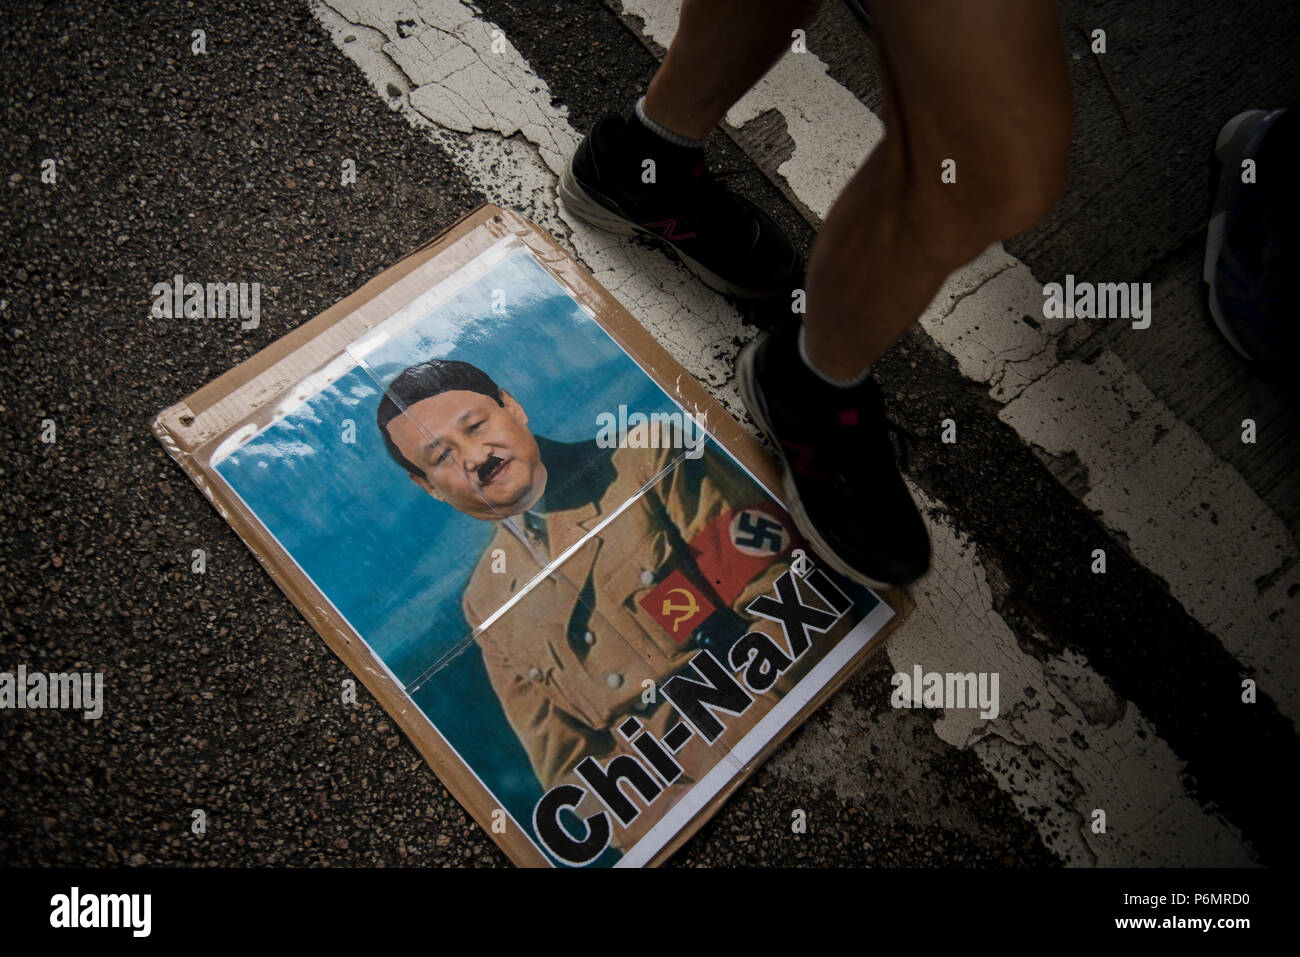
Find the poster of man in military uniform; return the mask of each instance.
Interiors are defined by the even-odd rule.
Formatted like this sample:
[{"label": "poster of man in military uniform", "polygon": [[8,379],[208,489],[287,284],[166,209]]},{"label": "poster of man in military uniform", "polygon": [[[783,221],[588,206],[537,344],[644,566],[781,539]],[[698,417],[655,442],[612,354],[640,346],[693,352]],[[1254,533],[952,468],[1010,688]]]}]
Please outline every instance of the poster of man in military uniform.
[{"label": "poster of man in military uniform", "polygon": [[498,806],[552,864],[644,864],[754,760],[762,748],[893,614],[878,597],[832,572],[813,555],[774,496],[714,438],[707,421],[688,413],[530,253],[516,251],[471,262],[452,283],[409,303],[299,388],[269,424],[226,444],[213,467],[385,669]]},{"label": "poster of man in military uniform", "polygon": [[[788,569],[799,542],[790,517],[729,457],[709,442],[688,458],[686,419],[656,435],[643,423],[617,448],[602,448],[598,441],[563,443],[530,433],[526,409],[482,370],[463,361],[432,359],[407,369],[390,384],[376,414],[390,454],[421,490],[463,513],[495,524],[497,530],[470,577],[462,601],[495,691],[544,789],[570,779],[582,760],[631,752],[616,726],[629,717],[661,739],[682,721],[656,687],[683,670],[702,647],[725,655],[745,633],[766,631],[783,638],[780,617],[747,610]],[[760,702],[734,721],[712,747],[687,747],[680,753],[672,793],[685,792],[767,713]],[[824,596],[805,591],[809,619],[829,631],[851,585],[823,579]],[[817,658],[809,655],[795,665],[789,654],[775,662],[770,698],[788,689]],[[625,845],[644,832],[652,817],[638,815],[638,824],[615,841]],[[673,800],[655,797],[666,809]]]}]

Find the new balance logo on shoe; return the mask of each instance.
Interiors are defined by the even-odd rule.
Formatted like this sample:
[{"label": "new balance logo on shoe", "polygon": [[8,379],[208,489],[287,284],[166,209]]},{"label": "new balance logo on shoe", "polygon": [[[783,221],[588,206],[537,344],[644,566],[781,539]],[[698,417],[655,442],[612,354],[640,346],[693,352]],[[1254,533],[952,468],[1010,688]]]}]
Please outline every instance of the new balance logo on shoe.
[{"label": "new balance logo on shoe", "polygon": [[821,473],[814,467],[815,453],[809,446],[789,441],[782,440],[781,444],[796,456],[790,463],[791,470],[798,474],[810,477],[822,477]]},{"label": "new balance logo on shoe", "polygon": [[659,232],[664,239],[678,241],[696,237],[696,232],[682,233],[676,232],[678,222],[672,218],[643,224],[648,229],[653,229]]}]

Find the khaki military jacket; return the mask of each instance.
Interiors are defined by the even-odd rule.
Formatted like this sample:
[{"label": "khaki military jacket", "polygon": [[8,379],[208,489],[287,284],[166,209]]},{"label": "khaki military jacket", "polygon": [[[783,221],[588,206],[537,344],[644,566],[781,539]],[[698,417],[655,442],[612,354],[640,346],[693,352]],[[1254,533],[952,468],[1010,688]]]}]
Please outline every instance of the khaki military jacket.
[{"label": "khaki military jacket", "polygon": [[[686,459],[680,450],[640,449],[595,450],[594,444],[567,446],[538,438],[549,475],[544,503],[559,503],[561,507],[497,523],[497,533],[473,573],[462,602],[470,626],[488,625],[477,637],[488,676],[544,790],[572,778],[572,770],[587,754],[597,758],[631,750],[614,727],[629,715],[639,716],[658,738],[679,719],[657,693],[653,704],[644,701],[647,682],[657,685],[681,669],[699,650],[700,631],[674,635],[670,629],[690,610],[691,599],[680,591],[668,599],[675,614],[656,616],[646,607],[662,609],[663,601],[643,601],[683,566],[682,551],[690,552],[695,569],[711,574],[712,598],[740,612],[788,567],[791,549],[801,543],[790,519],[739,466],[709,445],[702,458]],[[705,773],[767,710],[754,707],[711,746],[697,739],[676,756],[687,774],[676,786],[683,790]],[[781,636],[780,624],[746,615],[750,629]],[[549,575],[535,581],[542,568],[578,545]],[[532,583],[532,587],[502,614],[499,609]]]}]

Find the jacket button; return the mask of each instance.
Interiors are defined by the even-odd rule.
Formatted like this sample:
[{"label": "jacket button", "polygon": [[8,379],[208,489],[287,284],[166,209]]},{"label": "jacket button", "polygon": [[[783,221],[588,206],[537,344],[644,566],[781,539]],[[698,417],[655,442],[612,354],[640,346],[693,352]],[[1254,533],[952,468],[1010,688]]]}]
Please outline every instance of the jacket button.
[{"label": "jacket button", "polygon": [[584,641],[589,646],[593,646],[596,641],[596,637],[592,631],[589,630],[584,633]]},{"label": "jacket button", "polygon": [[534,666],[529,668],[526,674],[530,681],[539,681],[542,677],[542,673],[540,669]]},{"label": "jacket button", "polygon": [[613,689],[619,688],[623,683],[624,679],[622,674],[612,673],[607,676],[607,684]]},{"label": "jacket button", "polygon": [[640,580],[643,585],[648,586],[655,584],[655,575],[653,570],[649,569],[643,569],[640,574]]}]

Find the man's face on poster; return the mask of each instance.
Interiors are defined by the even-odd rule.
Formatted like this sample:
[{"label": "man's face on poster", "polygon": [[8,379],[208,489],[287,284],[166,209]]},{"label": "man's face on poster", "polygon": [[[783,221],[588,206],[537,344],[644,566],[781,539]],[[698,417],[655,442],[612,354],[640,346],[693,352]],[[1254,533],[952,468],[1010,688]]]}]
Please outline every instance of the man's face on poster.
[{"label": "man's face on poster", "polygon": [[389,435],[406,459],[424,471],[424,478],[412,477],[414,481],[437,499],[476,519],[493,520],[520,513],[538,501],[545,487],[546,475],[535,439],[527,427],[528,417],[520,405],[506,392],[501,392],[502,405],[486,394],[453,389],[415,403],[387,424]]}]

